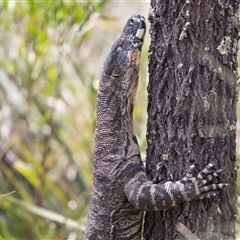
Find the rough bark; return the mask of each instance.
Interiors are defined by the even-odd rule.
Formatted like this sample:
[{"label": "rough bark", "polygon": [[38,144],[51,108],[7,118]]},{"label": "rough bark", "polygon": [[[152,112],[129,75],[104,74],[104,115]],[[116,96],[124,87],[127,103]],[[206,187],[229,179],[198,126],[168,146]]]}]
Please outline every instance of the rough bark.
[{"label": "rough bark", "polygon": [[203,1],[199,0],[193,1],[159,1],[151,0],[152,11],[149,15],[151,40],[149,63],[149,87],[147,137],[148,144],[147,151],[147,173],[150,179],[154,179],[157,183],[172,180],[176,181],[182,177],[190,164],[195,163],[198,170],[204,167],[207,163],[212,162],[219,168],[225,168],[219,180],[230,184],[231,186],[224,190],[215,199],[196,201],[190,204],[183,204],[166,211],[146,213],[144,232],[145,239],[191,239],[195,236],[201,239],[229,239],[234,238],[236,213],[236,159],[235,155],[236,111],[237,93],[236,89],[237,77],[237,59],[239,23],[237,13],[239,1],[235,0]]}]

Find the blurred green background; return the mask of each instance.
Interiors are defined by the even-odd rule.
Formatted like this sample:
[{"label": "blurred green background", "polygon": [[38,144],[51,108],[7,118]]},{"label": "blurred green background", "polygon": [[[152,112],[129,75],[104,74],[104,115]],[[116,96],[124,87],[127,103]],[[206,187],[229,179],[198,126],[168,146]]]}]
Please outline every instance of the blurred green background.
[{"label": "blurred green background", "polygon": [[[0,1],[0,144],[1,148],[0,157],[5,160],[0,162],[0,239],[81,239],[85,225],[92,184],[93,150],[94,142],[96,93],[103,62],[109,52],[111,46],[121,32],[127,18],[134,13],[141,13],[147,18],[149,7],[149,2],[111,2],[107,0],[78,2],[73,0],[69,1],[32,0],[20,1]],[[149,38],[147,34],[142,54],[141,63],[140,81],[135,108],[135,128],[140,144],[143,158],[145,158],[146,143],[145,138],[146,129],[147,81],[147,65]],[[238,121],[238,149],[240,149],[240,122]],[[240,106],[238,106],[238,116],[240,120]]]}]

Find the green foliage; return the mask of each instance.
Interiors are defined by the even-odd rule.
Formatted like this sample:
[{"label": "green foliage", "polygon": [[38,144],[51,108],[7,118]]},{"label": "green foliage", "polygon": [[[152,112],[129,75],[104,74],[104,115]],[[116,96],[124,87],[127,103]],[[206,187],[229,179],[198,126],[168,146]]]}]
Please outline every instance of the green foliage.
[{"label": "green foliage", "polygon": [[[93,84],[93,79],[83,64],[84,60],[79,54],[79,49],[83,48],[86,41],[92,30],[91,24],[96,13],[100,13],[108,1],[102,0],[97,2],[59,1],[44,0],[13,1],[0,1],[0,32],[0,129],[2,146],[0,152],[1,158],[7,152],[12,151],[11,161],[0,161],[0,239],[61,239],[70,238],[81,239],[87,214],[87,209],[91,191],[95,110],[96,90]],[[12,191],[17,191],[9,195],[3,195]]]}]

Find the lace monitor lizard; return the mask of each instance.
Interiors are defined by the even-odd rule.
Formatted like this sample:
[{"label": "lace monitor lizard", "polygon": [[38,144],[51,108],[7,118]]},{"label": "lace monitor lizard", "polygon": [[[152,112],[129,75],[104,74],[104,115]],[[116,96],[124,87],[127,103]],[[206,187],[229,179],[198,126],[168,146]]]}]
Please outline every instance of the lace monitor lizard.
[{"label": "lace monitor lizard", "polygon": [[194,166],[191,166],[184,177],[180,180],[176,182],[168,181],[163,184],[155,184],[147,178],[141,158],[138,143],[134,134],[133,121],[133,105],[138,83],[139,65],[141,50],[146,30],[146,26],[144,17],[135,13],[127,22],[120,37],[115,42],[104,64],[98,90],[96,131],[95,136],[94,165],[94,183],[84,240],[111,239],[119,239],[140,240],[143,214],[143,210],[152,211],[157,211],[173,207],[181,203],[194,200],[214,197],[222,188],[228,185],[224,183],[217,184],[213,184],[212,179],[217,178],[221,170],[216,170],[214,166],[210,162],[195,178],[193,175]]}]

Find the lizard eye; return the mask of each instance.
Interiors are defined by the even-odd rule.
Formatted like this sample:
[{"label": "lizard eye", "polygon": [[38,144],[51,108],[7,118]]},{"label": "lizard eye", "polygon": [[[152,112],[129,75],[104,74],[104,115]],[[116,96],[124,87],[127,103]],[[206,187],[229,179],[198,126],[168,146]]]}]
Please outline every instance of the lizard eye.
[{"label": "lizard eye", "polygon": [[130,21],[130,25],[133,25],[134,21],[132,18]]}]

